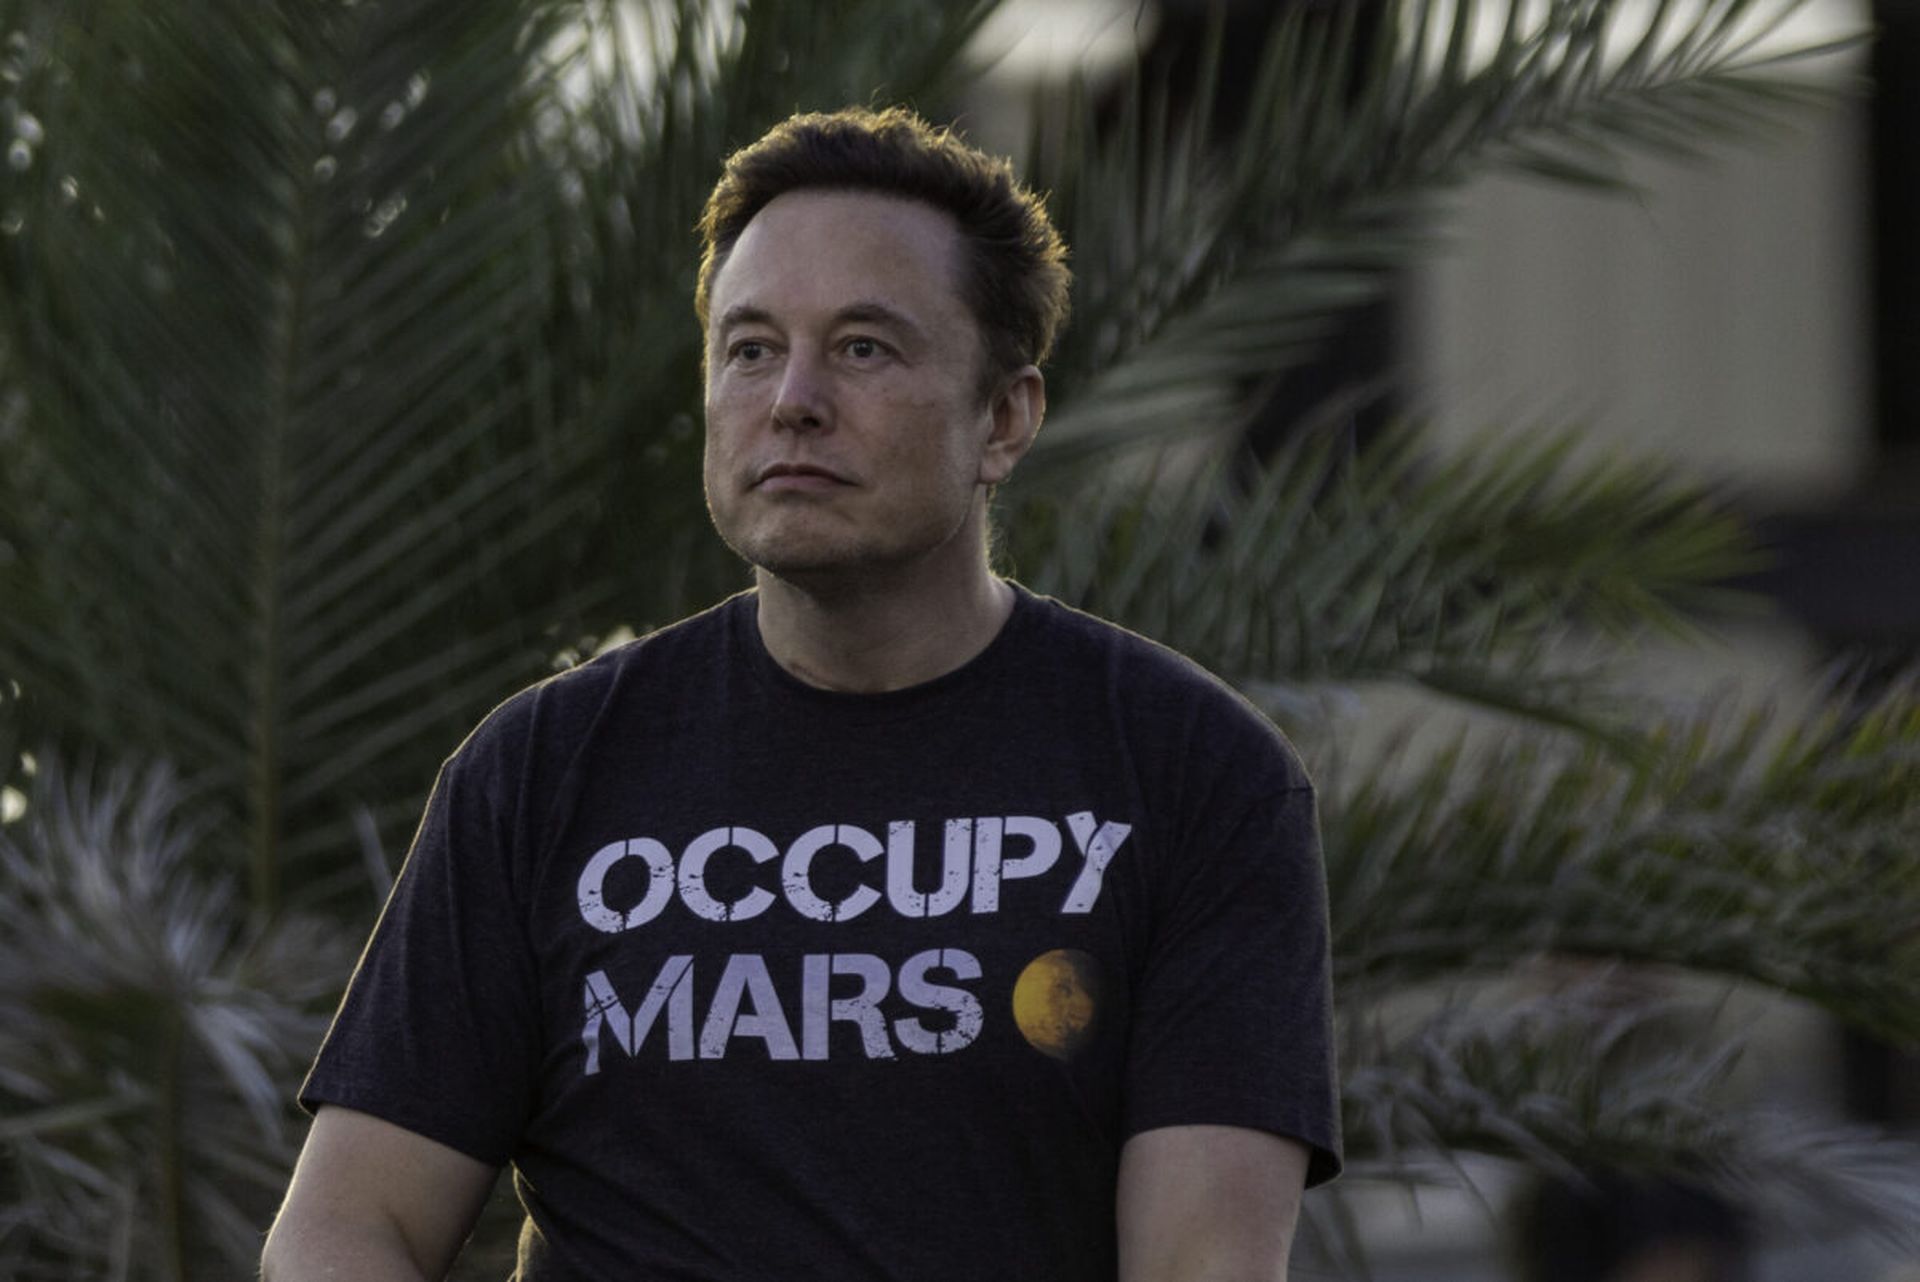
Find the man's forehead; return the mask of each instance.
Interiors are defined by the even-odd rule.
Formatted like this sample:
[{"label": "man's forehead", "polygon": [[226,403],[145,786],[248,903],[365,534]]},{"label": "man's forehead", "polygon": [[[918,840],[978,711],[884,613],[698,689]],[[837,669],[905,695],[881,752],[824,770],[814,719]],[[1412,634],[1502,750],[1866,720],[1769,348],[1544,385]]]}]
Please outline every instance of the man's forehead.
[{"label": "man's forehead", "polygon": [[805,189],[779,195],[749,221],[714,277],[711,314],[716,325],[743,309],[766,308],[777,299],[811,299],[839,310],[864,308],[909,316],[936,301],[962,305],[961,241],[957,223],[949,213],[923,201],[865,190]]}]

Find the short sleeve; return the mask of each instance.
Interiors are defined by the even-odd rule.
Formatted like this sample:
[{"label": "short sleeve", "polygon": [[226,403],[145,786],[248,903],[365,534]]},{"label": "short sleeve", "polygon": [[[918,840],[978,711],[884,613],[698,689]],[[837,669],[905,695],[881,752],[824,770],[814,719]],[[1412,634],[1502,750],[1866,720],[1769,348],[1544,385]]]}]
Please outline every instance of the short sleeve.
[{"label": "short sleeve", "polygon": [[1326,890],[1312,787],[1295,784],[1256,798],[1223,825],[1199,824],[1166,868],[1155,929],[1135,1000],[1127,1069],[1126,1134],[1170,1125],[1213,1124],[1255,1128],[1297,1139],[1310,1147],[1309,1186],[1331,1180],[1341,1168],[1337,1078],[1332,1036]]},{"label": "short sleeve", "polygon": [[511,826],[505,819],[504,784],[485,767],[455,756],[440,773],[415,840],[299,1097],[304,1109],[336,1104],[372,1114],[495,1166],[511,1159],[529,1112],[537,1061],[529,1039],[538,1027],[535,970],[509,872]]}]

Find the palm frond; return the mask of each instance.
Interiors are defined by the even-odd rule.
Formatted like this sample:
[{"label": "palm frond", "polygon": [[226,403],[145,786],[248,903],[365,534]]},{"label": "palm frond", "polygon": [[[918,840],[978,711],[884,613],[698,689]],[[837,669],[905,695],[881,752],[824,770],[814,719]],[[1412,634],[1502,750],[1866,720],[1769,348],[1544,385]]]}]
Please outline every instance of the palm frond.
[{"label": "palm frond", "polygon": [[[27,451],[42,480],[18,519],[22,555],[9,567],[0,667],[20,681],[31,733],[172,758],[218,818],[209,846],[245,858],[256,903],[280,901],[282,834],[329,822],[289,781],[346,761],[346,786],[380,797],[395,757],[366,755],[358,728],[326,722],[331,706],[416,719],[438,696],[480,679],[491,694],[540,662],[525,625],[501,617],[533,578],[523,558],[535,534],[571,515],[564,496],[544,493],[540,434],[503,427],[527,396],[504,387],[496,371],[538,345],[537,308],[499,250],[538,216],[538,200],[501,198],[529,176],[508,154],[528,111],[519,42],[528,24],[516,4],[461,8],[456,41],[451,10],[216,7],[192,31],[139,5],[99,5],[92,24],[48,28],[45,165],[85,194],[77,212],[48,199],[32,210],[31,259],[13,263],[6,320],[26,401]],[[457,132],[470,146],[423,170],[403,158],[417,131]],[[460,351],[446,342],[448,310],[483,319],[488,350]],[[403,686],[374,690],[429,636],[442,661]],[[485,205],[499,210],[485,234],[432,236]],[[209,147],[205,119],[246,122],[217,148]],[[109,76],[125,81],[124,95],[97,92]],[[186,180],[156,193],[156,171]]]},{"label": "palm frond", "polygon": [[1325,807],[1338,984],[1353,999],[1452,973],[1494,970],[1531,956],[1553,953],[1625,960],[1738,978],[1796,995],[1897,1042],[1920,1042],[1920,857],[1920,698],[1911,679],[1893,686],[1855,713],[1826,708],[1801,721],[1757,713],[1711,713],[1668,722],[1651,732],[1648,755],[1637,765],[1612,754],[1527,744],[1446,753],[1402,780],[1381,769],[1347,792],[1337,788]]},{"label": "palm frond", "polygon": [[1337,432],[1313,433],[1241,473],[1201,460],[1183,482],[1158,468],[1130,482],[1028,505],[1008,535],[1009,560],[1027,582],[1171,645],[1235,681],[1295,684],[1401,678],[1485,705],[1624,741],[1611,729],[1603,665],[1570,666],[1567,641],[1578,633],[1619,637],[1645,626],[1688,632],[1682,610],[1714,595],[1714,584],[1750,560],[1741,526],[1706,490],[1675,479],[1653,463],[1576,457],[1572,432],[1483,442],[1443,458],[1422,453],[1416,432],[1405,430],[1353,457]]},{"label": "palm frond", "polygon": [[1624,187],[1622,160],[1629,152],[1690,152],[1706,142],[1774,129],[1837,89],[1792,73],[1791,60],[1820,50],[1775,48],[1758,39],[1805,3],[1785,0],[1651,7],[1599,0],[1533,6],[1522,0],[1397,1],[1377,6],[1292,6],[1275,24],[1244,111],[1222,129],[1206,78],[1181,113],[1137,83],[1116,127],[1101,135],[1084,97],[1063,114],[1071,122],[1042,146],[1034,171],[1076,249],[1076,325],[1063,340],[1052,371],[1054,410],[1025,472],[1027,482],[1060,485],[1092,455],[1198,434],[1224,442],[1274,374],[1318,351],[1338,314],[1383,294],[1394,273],[1433,242],[1433,203],[1471,170],[1505,167],[1602,188]]},{"label": "palm frond", "polygon": [[[287,916],[271,927],[244,926],[231,879],[202,877],[191,869],[198,832],[179,815],[180,787],[166,772],[70,773],[42,754],[26,817],[0,834],[0,1097],[5,1103],[0,1143],[10,1204],[27,1217],[6,1236],[23,1278],[52,1261],[86,1262],[97,1273],[170,1280],[249,1269],[258,1249],[257,1228],[279,1192],[292,1149],[284,1102],[325,1026],[324,1005],[352,954],[353,939],[312,921]],[[134,1240],[116,1245],[123,1224]]]},{"label": "palm frond", "polygon": [[1469,1004],[1454,1005],[1406,1030],[1374,1029],[1356,1040],[1343,1103],[1351,1174],[1359,1179],[1444,1179],[1459,1153],[1481,1153],[1512,1160],[1554,1179],[1580,1184],[1594,1171],[1673,1177],[1714,1191],[1793,1241],[1867,1226],[1896,1248],[1920,1245],[1920,1200],[1912,1181],[1920,1146],[1858,1127],[1814,1124],[1741,1104],[1728,1079],[1739,1044],[1694,1051],[1675,1029],[1699,1029],[1712,1022],[1714,1011],[1667,1002],[1622,1004],[1603,984],[1591,984],[1489,1009]]},{"label": "palm frond", "polygon": [[38,69],[18,91],[48,127],[32,167],[0,175],[0,204],[22,211],[28,230],[0,246],[0,355],[8,381],[7,510],[0,518],[0,678],[19,682],[23,728],[36,739],[175,761],[209,819],[208,858],[247,865],[249,898],[264,909],[328,887],[334,852],[357,848],[354,815],[376,815],[386,849],[400,848],[438,761],[493,702],[551,670],[555,653],[636,617],[665,621],[739,570],[701,530],[691,226],[721,153],[787,111],[779,60],[818,56],[816,90],[834,106],[883,80],[910,95],[937,79],[990,4],[777,6],[753,24],[689,0],[654,11],[654,44],[597,41],[618,7],[605,1],[213,6],[189,25],[133,0],[108,0],[85,25],[58,20],[59,6],[16,4]]}]

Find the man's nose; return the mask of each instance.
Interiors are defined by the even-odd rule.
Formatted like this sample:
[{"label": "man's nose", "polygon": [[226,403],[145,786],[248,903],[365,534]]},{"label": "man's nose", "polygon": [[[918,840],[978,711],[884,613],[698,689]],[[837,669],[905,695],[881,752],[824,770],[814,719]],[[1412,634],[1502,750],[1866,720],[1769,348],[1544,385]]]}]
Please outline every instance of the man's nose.
[{"label": "man's nose", "polygon": [[772,410],[775,425],[798,431],[820,430],[831,424],[831,398],[825,375],[816,357],[799,349],[788,354]]}]

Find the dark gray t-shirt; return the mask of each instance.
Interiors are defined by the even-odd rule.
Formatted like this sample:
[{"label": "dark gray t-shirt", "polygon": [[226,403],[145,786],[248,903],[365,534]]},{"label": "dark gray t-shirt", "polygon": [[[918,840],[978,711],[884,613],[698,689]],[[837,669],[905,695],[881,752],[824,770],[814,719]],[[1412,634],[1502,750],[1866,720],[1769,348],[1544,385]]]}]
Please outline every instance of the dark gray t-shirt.
[{"label": "dark gray t-shirt", "polygon": [[1267,1129],[1312,1146],[1311,1183],[1338,1171],[1337,1100],[1330,1042],[1325,895],[1310,785],[1286,741],[1239,697],[1175,653],[1023,590],[1007,626],[973,662],[924,686],[872,696],[823,692],[794,680],[762,648],[750,592],[529,689],[496,709],[445,766],[394,892],[300,1098],[368,1111],[494,1165],[512,1162],[527,1217],[519,1276],[527,1282],[791,1278],[1111,1280],[1115,1273],[1113,1195],[1120,1145],[1139,1130],[1204,1122]]}]

